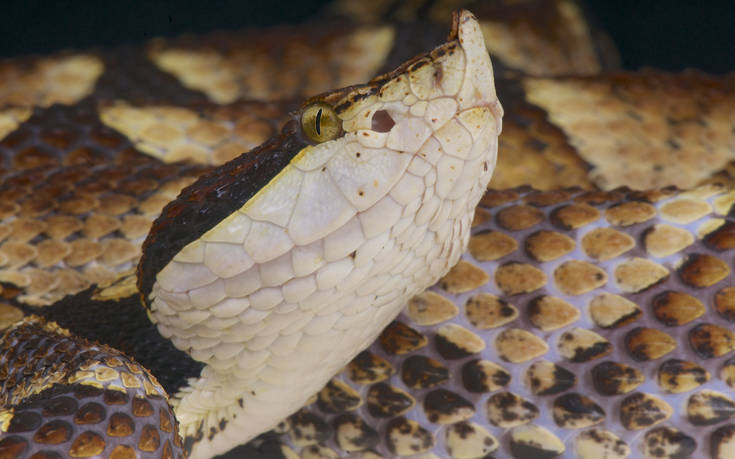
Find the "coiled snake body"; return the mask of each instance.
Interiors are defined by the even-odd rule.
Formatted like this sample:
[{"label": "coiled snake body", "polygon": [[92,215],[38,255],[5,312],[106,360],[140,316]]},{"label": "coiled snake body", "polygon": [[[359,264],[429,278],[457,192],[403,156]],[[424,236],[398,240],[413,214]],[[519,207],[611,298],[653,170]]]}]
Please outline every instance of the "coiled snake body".
[{"label": "coiled snake body", "polygon": [[[448,42],[364,83],[312,97],[304,103],[246,101],[259,93],[281,98],[337,86],[365,80],[404,56],[388,44],[403,37],[388,26],[367,26],[354,33],[321,34],[281,50],[282,64],[294,71],[275,83],[236,64],[247,60],[266,68],[273,63],[254,47],[237,48],[237,36],[212,36],[222,53],[186,40],[150,43],[145,56],[126,48],[110,54],[80,54],[6,63],[1,145],[8,168],[3,186],[3,311],[8,329],[0,343],[2,398],[0,457],[213,457],[266,433],[227,456],[335,457],[339,454],[440,457],[682,457],[703,454],[726,458],[735,448],[735,403],[728,394],[735,368],[726,355],[735,348],[735,289],[732,277],[733,224],[727,162],[732,153],[731,77],[716,79],[697,74],[515,79],[498,85],[506,112],[504,134],[491,64],[485,46],[506,59],[498,72],[507,77],[523,65],[521,41],[505,50],[492,41],[499,31],[512,32],[516,20],[479,22],[464,9],[455,14]],[[324,73],[302,62],[312,46],[346,54]],[[574,3],[559,1],[550,8],[561,18],[571,22],[580,14]],[[668,106],[647,107],[639,96],[665,93]],[[692,190],[630,191],[674,183]],[[597,70],[593,51],[580,53],[591,66],[567,71]],[[127,82],[124,75],[145,75],[146,89]],[[493,190],[486,192],[499,147],[500,155]],[[260,143],[281,123],[280,133],[245,155],[238,154]],[[550,191],[511,187],[525,182]],[[125,71],[134,58],[141,66]]]}]

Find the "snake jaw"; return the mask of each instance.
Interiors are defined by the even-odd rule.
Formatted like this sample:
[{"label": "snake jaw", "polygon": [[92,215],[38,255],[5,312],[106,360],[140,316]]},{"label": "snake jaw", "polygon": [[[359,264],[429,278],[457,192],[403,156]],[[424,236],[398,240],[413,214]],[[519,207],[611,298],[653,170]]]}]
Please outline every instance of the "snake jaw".
[{"label": "snake jaw", "polygon": [[[369,82],[318,96],[304,104],[329,104],[342,124],[339,137],[316,144],[306,141],[296,122],[288,124],[279,138],[201,178],[167,206],[148,237],[139,273],[151,272],[152,262],[162,266],[141,286],[160,333],[178,347],[206,365],[201,375],[172,400],[193,458],[223,452],[271,427],[298,408],[347,362],[375,339],[377,335],[399,312],[409,298],[433,284],[457,262],[467,245],[474,208],[485,190],[494,169],[502,109],[495,95],[492,68],[476,18],[466,10],[455,15],[450,41]],[[243,193],[237,188],[262,181],[265,173],[270,178],[259,188]],[[209,225],[200,235],[187,231],[187,224],[196,229]]]}]

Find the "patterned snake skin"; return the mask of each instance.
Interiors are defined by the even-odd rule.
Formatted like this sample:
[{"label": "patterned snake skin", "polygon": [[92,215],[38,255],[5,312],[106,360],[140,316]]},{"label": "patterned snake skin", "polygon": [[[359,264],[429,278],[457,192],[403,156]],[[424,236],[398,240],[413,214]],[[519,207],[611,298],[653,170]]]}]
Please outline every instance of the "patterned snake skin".
[{"label": "patterned snake skin", "polygon": [[[605,35],[592,27],[576,1],[471,3],[493,60],[497,92],[505,112],[493,179],[474,216],[467,253],[434,287],[403,302],[403,312],[302,408],[272,429],[221,457],[609,458],[666,457],[735,457],[735,340],[734,215],[735,76],[714,77],[699,73],[613,72],[617,58]],[[136,285],[136,267],[152,223],[187,185],[279,133],[306,96],[366,81],[443,42],[456,1],[429,2],[426,8],[375,0],[369,8],[357,1],[339,2],[328,15],[334,22],[152,41],[144,45],[0,61],[0,311],[0,401],[0,458],[127,457],[212,457],[268,429],[262,415],[248,421],[253,432],[231,440],[236,415],[246,416],[250,405],[234,397],[225,420],[205,401],[198,408],[203,415],[193,425],[180,406],[213,362],[199,354],[187,355],[151,322]],[[170,239],[190,240],[206,230],[187,220]],[[163,266],[142,275],[146,295]],[[214,328],[230,319],[219,315],[206,320]],[[310,395],[307,367],[303,372],[304,400]],[[261,166],[266,181],[278,171]],[[220,444],[215,451],[195,445]],[[251,194],[266,185],[253,182]],[[391,26],[386,16],[405,22]]]}]

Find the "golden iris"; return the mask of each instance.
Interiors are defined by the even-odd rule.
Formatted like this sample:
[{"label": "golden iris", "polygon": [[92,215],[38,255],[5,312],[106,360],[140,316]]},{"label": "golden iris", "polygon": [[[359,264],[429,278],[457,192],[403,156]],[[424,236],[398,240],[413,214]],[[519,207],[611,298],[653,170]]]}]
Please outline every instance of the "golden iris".
[{"label": "golden iris", "polygon": [[341,123],[334,109],[329,105],[323,102],[316,102],[303,109],[301,117],[301,124],[303,132],[314,142],[320,143],[334,139],[340,135],[341,131]]}]

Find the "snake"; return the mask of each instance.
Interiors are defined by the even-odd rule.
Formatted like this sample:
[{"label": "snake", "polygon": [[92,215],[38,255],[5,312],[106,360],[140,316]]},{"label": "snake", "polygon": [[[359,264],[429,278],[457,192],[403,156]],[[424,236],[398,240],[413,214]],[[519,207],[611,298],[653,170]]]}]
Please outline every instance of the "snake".
[{"label": "snake", "polygon": [[[361,16],[361,26],[311,26],[155,40],[141,47],[12,59],[0,64],[0,149],[3,153],[1,234],[0,458],[102,457],[517,458],[733,457],[735,453],[735,358],[735,284],[732,271],[735,230],[732,167],[735,79],[698,73],[610,72],[615,59],[608,42],[586,22],[578,2],[479,3],[453,13],[448,39],[433,42],[435,26],[405,21],[415,4],[341,2],[335,14]],[[445,22],[456,2],[429,2],[422,14]],[[405,22],[397,27],[384,24],[381,7]],[[532,28],[533,19],[562,24],[557,27]]]}]

